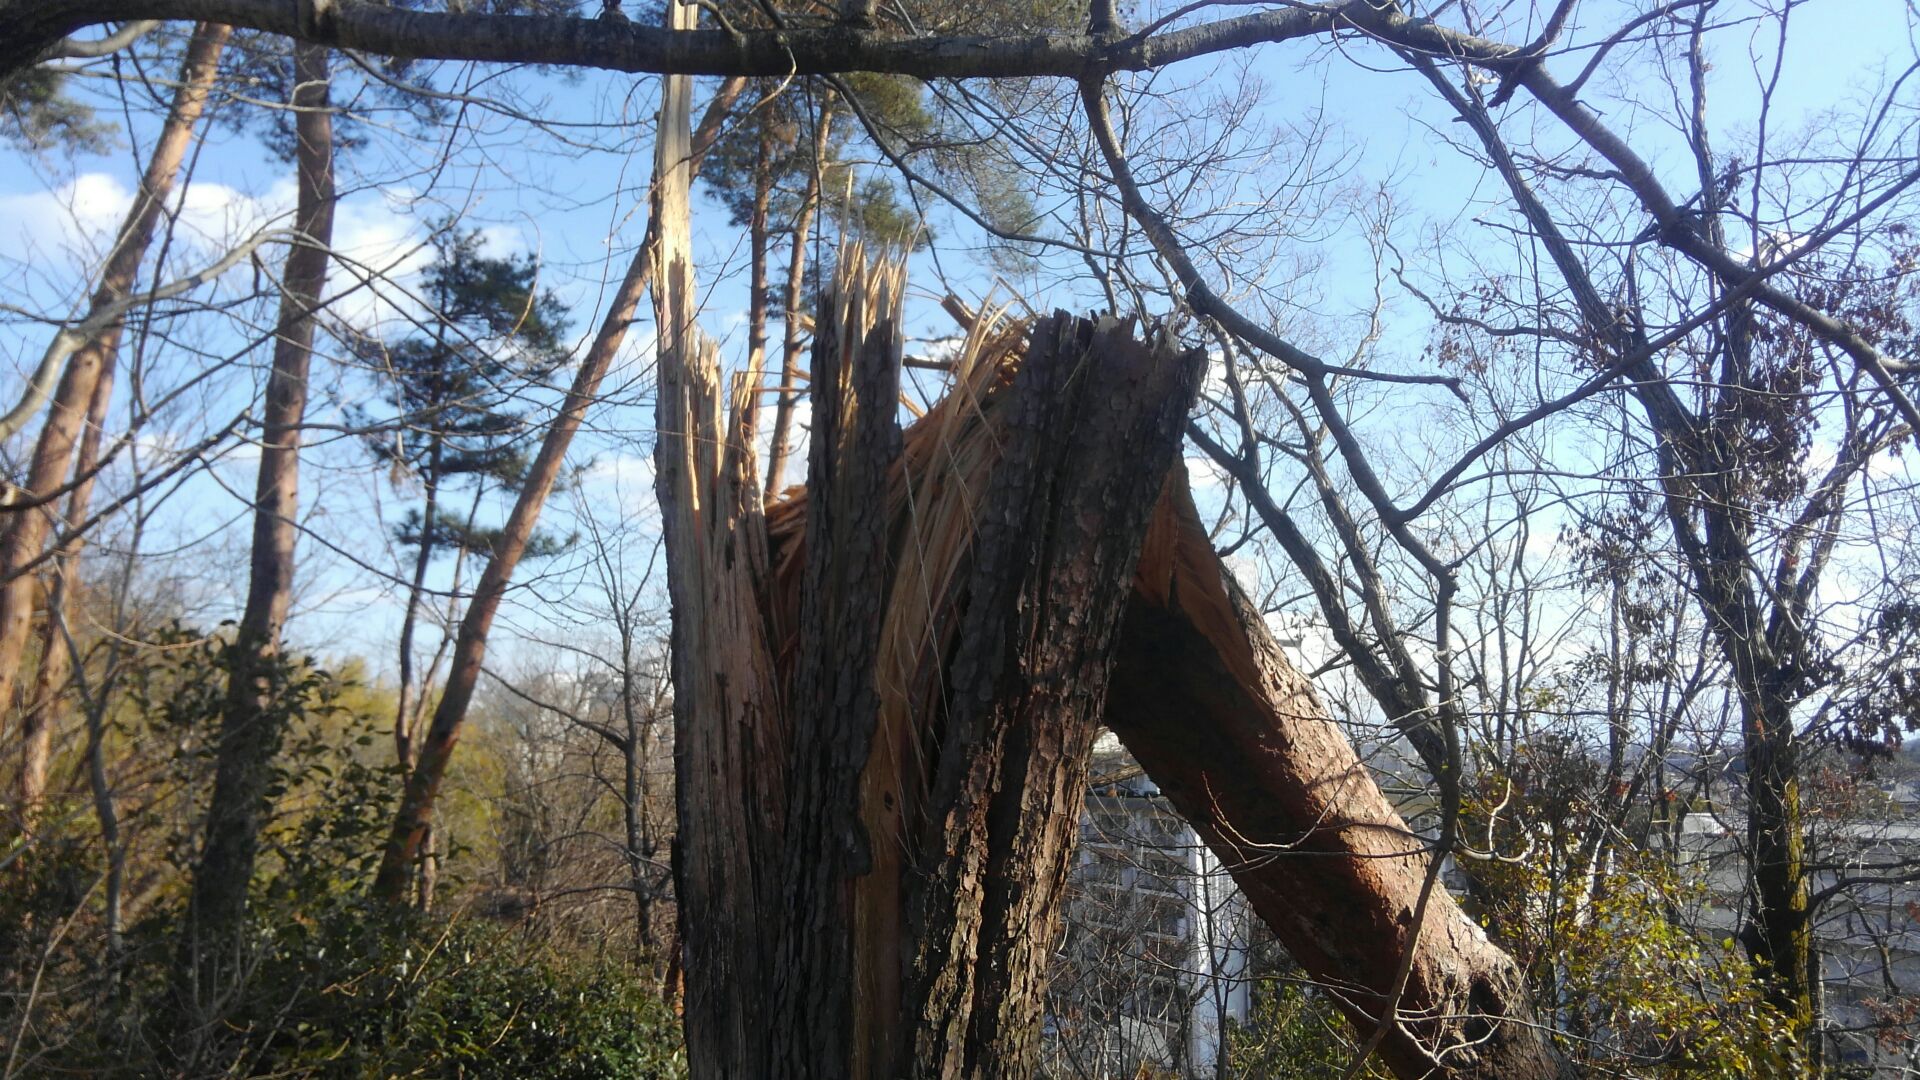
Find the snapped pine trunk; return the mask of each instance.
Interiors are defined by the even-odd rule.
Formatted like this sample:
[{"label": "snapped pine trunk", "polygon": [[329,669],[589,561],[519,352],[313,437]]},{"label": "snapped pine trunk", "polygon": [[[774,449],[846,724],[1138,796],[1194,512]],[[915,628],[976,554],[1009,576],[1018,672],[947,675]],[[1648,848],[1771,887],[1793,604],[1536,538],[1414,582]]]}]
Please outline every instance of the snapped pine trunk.
[{"label": "snapped pine trunk", "polygon": [[1424,845],[1394,810],[1306,680],[1284,655],[1219,561],[1194,510],[1182,471],[1171,477],[1147,539],[1137,586],[1122,627],[1105,721],[1228,869],[1256,912],[1303,968],[1333,996],[1363,1042],[1377,1030],[1403,963],[1408,975],[1378,1056],[1398,1077],[1533,1080],[1563,1075],[1564,1066],[1536,1019],[1520,969],[1440,887],[1432,894],[1418,928],[1413,919],[1429,864]]},{"label": "snapped pine trunk", "polygon": [[[674,864],[684,954],[686,1043],[695,1077],[1030,1077],[1038,1054],[1043,989],[1084,797],[1088,751],[1101,720],[1110,722],[1234,872],[1256,907],[1310,971],[1344,990],[1344,1008],[1370,1035],[1405,958],[1409,974],[1381,1054],[1401,1076],[1544,1078],[1562,1067],[1532,1018],[1519,971],[1440,890],[1413,927],[1427,857],[1311,693],[1235,593],[1171,472],[1204,362],[1160,333],[1138,341],[1130,324],[1056,316],[1007,327],[982,314],[953,363],[953,390],[904,433],[897,429],[902,273],[843,248],[817,312],[810,378],[814,407],[806,489],[767,507],[754,465],[756,380],[724,377],[716,348],[697,331],[687,203],[687,79],[666,78],[656,164],[658,378],[655,464],[671,599],[678,828]],[[692,9],[673,0],[669,27],[691,28]]]},{"label": "snapped pine trunk", "polygon": [[1403,962],[1408,975],[1379,1054],[1402,1077],[1559,1077],[1564,1067],[1535,1020],[1519,970],[1440,889],[1414,928],[1428,855],[1225,575],[1171,466],[1199,363],[1162,342],[1139,344],[1121,324],[1056,317],[997,332],[980,319],[956,365],[956,389],[902,436],[892,429],[898,376],[897,277],[868,273],[846,252],[818,316],[812,375],[816,408],[807,489],[762,510],[741,413],[749,388],[737,382],[725,411],[717,357],[696,335],[690,370],[663,356],[661,497],[669,527],[681,824],[676,863],[686,944],[688,1042],[696,1076],[1027,1077],[1038,1047],[1041,992],[1080,814],[1088,746],[1104,718],[1232,870],[1253,905],[1307,970],[1333,987],[1364,1039],[1376,1030]]},{"label": "snapped pine trunk", "polygon": [[959,360],[956,390],[902,437],[896,418],[901,346],[898,270],[864,268],[859,251],[846,251],[818,315],[811,376],[815,405],[806,490],[763,512],[741,416],[750,388],[737,383],[725,412],[712,348],[690,333],[690,369],[663,355],[660,478],[674,610],[674,678],[681,820],[676,863],[686,947],[688,1047],[698,1076],[1027,1077],[1037,1057],[1042,993],[1084,795],[1086,758],[1103,709],[1107,671],[1144,531],[1197,385],[1201,359],[1158,335],[1142,343],[1127,323],[1057,315],[1023,327],[976,330]]}]

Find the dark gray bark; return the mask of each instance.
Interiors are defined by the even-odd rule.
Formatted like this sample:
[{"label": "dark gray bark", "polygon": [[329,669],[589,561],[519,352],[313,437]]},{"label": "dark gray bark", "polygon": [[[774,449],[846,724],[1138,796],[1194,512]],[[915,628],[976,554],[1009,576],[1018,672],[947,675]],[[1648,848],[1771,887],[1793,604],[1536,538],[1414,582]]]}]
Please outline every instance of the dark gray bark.
[{"label": "dark gray bark", "polygon": [[787,77],[791,75],[867,71],[937,77],[1081,76],[1091,70],[1143,70],[1222,51],[1328,32],[1343,18],[1359,17],[1366,0],[1243,16],[1157,34],[1145,39],[1100,39],[1084,34],[904,38],[884,31],[850,26],[741,31],[676,29],[587,18],[491,15],[398,9],[361,0],[82,0],[0,0],[0,74],[23,67],[68,35],[89,26],[135,19],[213,20],[295,38],[392,56],[547,64],[666,74]]}]

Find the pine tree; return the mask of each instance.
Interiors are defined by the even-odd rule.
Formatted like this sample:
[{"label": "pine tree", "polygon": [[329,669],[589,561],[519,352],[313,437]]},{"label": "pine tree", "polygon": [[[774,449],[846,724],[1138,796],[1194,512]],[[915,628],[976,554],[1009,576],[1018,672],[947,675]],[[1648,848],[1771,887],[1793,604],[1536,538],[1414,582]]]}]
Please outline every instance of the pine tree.
[{"label": "pine tree", "polygon": [[[423,495],[392,529],[397,545],[414,556],[399,644],[399,690],[395,734],[396,755],[402,768],[411,768],[415,735],[424,711],[415,695],[414,636],[429,567],[438,555],[486,555],[498,531],[476,523],[479,502],[487,490],[517,490],[527,471],[526,439],[537,427],[525,414],[524,401],[568,361],[565,308],[555,295],[538,287],[539,267],[529,256],[494,257],[482,253],[480,234],[448,223],[434,234],[436,260],[424,273],[423,292],[428,309],[421,332],[388,344],[365,339],[354,348],[362,361],[380,370],[386,382],[384,400],[395,412],[388,423],[367,423],[369,446],[396,478],[411,477]],[[549,534],[532,538],[528,554],[551,557],[566,545]],[[454,496],[464,496],[465,511],[451,507]]]}]

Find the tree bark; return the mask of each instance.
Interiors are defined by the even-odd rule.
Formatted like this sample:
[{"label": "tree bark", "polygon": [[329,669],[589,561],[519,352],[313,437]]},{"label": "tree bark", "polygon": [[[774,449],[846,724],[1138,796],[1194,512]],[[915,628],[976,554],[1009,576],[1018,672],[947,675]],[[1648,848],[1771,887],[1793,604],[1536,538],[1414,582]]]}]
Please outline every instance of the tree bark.
[{"label": "tree bark", "polygon": [[292,599],[296,566],[299,461],[317,312],[326,283],[336,200],[327,49],[301,44],[294,51],[297,191],[296,226],[303,238],[288,253],[265,406],[255,498],[248,599],[234,639],[227,651],[229,686],[216,747],[215,784],[207,814],[205,843],[194,873],[176,995],[194,1022],[209,1023],[246,968],[242,945],[247,899],[260,835],[267,813],[273,759],[285,731],[288,709],[279,680],[281,637]]},{"label": "tree bark", "polygon": [[[202,22],[189,42],[173,104],[155,143],[136,197],[104,266],[91,305],[95,312],[108,308],[129,295],[152,240],[192,138],[193,128],[204,111],[230,27]],[[54,493],[68,478],[73,451],[103,375],[117,353],[125,322],[117,319],[69,356],[44,424],[36,440],[21,494],[29,498]],[[54,502],[11,510],[0,535],[0,709],[11,708],[18,685],[25,646],[31,633],[35,580],[24,568],[40,556],[56,513]],[[45,790],[48,730],[30,734],[16,791],[23,828]]]},{"label": "tree bark", "polygon": [[1742,701],[1747,799],[1747,836],[1749,856],[1750,923],[1742,935],[1745,947],[1763,976],[1768,1001],[1794,1025],[1808,1054],[1820,1054],[1817,1007],[1820,977],[1813,939],[1813,918],[1805,844],[1806,828],[1801,803],[1799,750],[1792,721],[1792,705],[1785,700],[1761,693]]},{"label": "tree bark", "polygon": [[1409,972],[1379,1057],[1400,1077],[1523,1079],[1561,1076],[1565,1067],[1538,1025],[1520,970],[1439,887],[1430,896],[1420,927],[1412,925],[1429,855],[1384,796],[1300,673],[1292,666],[1213,553],[1181,472],[1170,479],[1147,538],[1135,592],[1123,624],[1105,718],[1157,785],[1219,857],[1258,914],[1302,966],[1332,994],[1363,1040],[1373,1035],[1403,963]]},{"label": "tree bark", "polygon": [[812,379],[816,410],[806,494],[782,503],[770,537],[754,481],[744,379],[725,409],[717,357],[689,324],[690,271],[663,242],[662,334],[659,479],[674,616],[673,663],[681,815],[677,867],[688,989],[686,1017],[690,1059],[698,1076],[1028,1076],[1035,1062],[1042,986],[1083,794],[1085,759],[1097,723],[1111,645],[1147,518],[1198,382],[1199,355],[1135,341],[1129,326],[1056,316],[1019,333],[973,338],[961,388],[916,425],[896,468],[900,272],[867,269],[858,249],[845,251],[816,318]]},{"label": "tree bark", "polygon": [[[408,778],[399,813],[387,840],[373,889],[374,895],[391,903],[403,902],[412,867],[420,860],[438,792],[482,672],[491,626],[565,460],[566,454],[649,286],[658,244],[659,220],[657,191],[647,232],[586,357],[516,496],[515,504],[475,588],[473,599],[462,617],[444,689]],[[720,86],[703,116],[697,140],[681,143],[679,153],[689,175],[697,168],[697,156],[710,147],[746,80],[733,77]]]},{"label": "tree bark", "polygon": [[[772,189],[772,136],[763,118],[760,136],[757,140],[753,198],[748,222],[750,255],[747,377],[755,392],[749,403],[746,419],[752,421],[757,418],[767,349],[769,228],[768,212]],[[749,428],[757,434],[757,423]]]},{"label": "tree bark", "polygon": [[[741,599],[767,577],[738,427],[721,439],[716,360],[694,369],[702,405],[670,416],[710,418],[672,444],[693,469],[660,471],[670,521],[694,534],[689,556],[669,529],[669,572],[696,579],[675,584],[675,686],[682,761],[681,905],[687,933],[689,1047],[697,1075],[1028,1075],[1038,1037],[1038,996],[1079,811],[1086,748],[1099,715],[1122,732],[1308,969],[1344,989],[1343,1006],[1369,1036],[1389,1000],[1398,1002],[1381,1054],[1402,1076],[1554,1077],[1565,1068],[1535,1022],[1518,969],[1441,890],[1430,895],[1418,934],[1411,924],[1427,874],[1426,847],[1405,826],[1253,614],[1237,603],[1189,505],[1176,521],[1170,496],[1148,537],[1124,508],[1145,509],[1167,474],[1191,385],[1127,372],[1191,371],[1176,363],[1119,362],[1110,330],[1056,317],[1037,326],[1025,361],[1004,386],[961,369],[960,388],[908,433],[888,490],[889,520],[875,522],[875,474],[889,454],[870,405],[889,386],[870,356],[836,360],[844,341],[888,345],[831,301],[817,318],[814,380],[818,415],[807,491],[772,508],[772,608],[765,618]],[[1117,644],[1111,640],[1122,589],[1100,587],[1118,571],[1134,592]],[[768,865],[786,867],[778,896],[763,879]],[[1102,693],[1111,650],[1114,686]],[[662,422],[663,438],[689,429]]]},{"label": "tree bark", "polygon": [[[672,445],[686,469],[661,468],[674,596],[676,717],[680,751],[680,911],[686,929],[689,1055],[698,1076],[1030,1076],[1037,1056],[1041,995],[1082,802],[1087,752],[1098,725],[1110,654],[1143,533],[1198,382],[1199,358],[1160,339],[1143,345],[1126,324],[1054,316],[1000,342],[893,452],[900,353],[898,272],[862,270],[858,252],[843,252],[837,280],[816,319],[813,379],[816,412],[806,493],[775,507],[773,570],[766,569],[749,452],[737,425],[721,439],[716,359],[688,372],[685,415],[711,418]],[[685,429],[662,421],[662,440]]]},{"label": "tree bark", "polygon": [[[1236,608],[1204,532],[1163,528],[1140,588],[1134,584],[1148,519],[1172,466],[1203,363],[1162,340],[1142,346],[1126,328],[1054,316],[1012,343],[975,326],[956,368],[956,389],[895,444],[898,283],[845,249],[816,319],[812,377],[816,414],[806,492],[763,510],[745,415],[754,386],[739,379],[728,409],[717,355],[695,330],[684,180],[672,170],[686,92],[669,79],[662,110],[657,481],[670,580],[680,822],[676,869],[685,941],[687,1044],[695,1076],[1028,1076],[1036,1058],[1041,990],[1083,798],[1086,756],[1099,719],[1136,713],[1135,741],[1312,971],[1348,980],[1347,1007],[1360,1023],[1396,1004],[1384,1053],[1404,1075],[1555,1076],[1562,1067],[1531,1018],[1519,972],[1439,890],[1417,929],[1412,916],[1427,882],[1425,854],[1251,614]],[[1122,642],[1121,614],[1134,593],[1147,595],[1171,625]],[[1249,856],[1247,836],[1319,845],[1306,865]],[[1214,775],[1231,783],[1232,809],[1218,805]],[[1190,564],[1174,584],[1173,553]]]}]

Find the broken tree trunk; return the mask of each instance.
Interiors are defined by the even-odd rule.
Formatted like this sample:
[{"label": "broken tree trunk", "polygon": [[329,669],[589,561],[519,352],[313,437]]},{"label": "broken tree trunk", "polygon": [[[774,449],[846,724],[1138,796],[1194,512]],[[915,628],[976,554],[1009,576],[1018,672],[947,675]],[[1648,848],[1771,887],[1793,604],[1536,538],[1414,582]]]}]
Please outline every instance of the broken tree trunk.
[{"label": "broken tree trunk", "polygon": [[[897,267],[868,268],[859,249],[843,250],[817,316],[810,380],[817,408],[809,452],[810,490],[782,504],[770,529],[752,454],[755,380],[740,376],[727,388],[716,350],[695,328],[687,201],[685,79],[669,78],[664,93],[655,191],[661,234],[655,292],[659,344],[656,469],[671,599],[678,826],[675,867],[686,969],[685,1032],[696,1077],[1028,1077],[1036,1061],[1041,1000],[1113,644],[1145,527],[1197,388],[1202,358],[1159,335],[1140,343],[1128,324],[1058,316],[1002,331],[978,319],[956,366],[958,389],[916,425],[907,451],[897,424],[903,278]],[[691,9],[674,3],[671,24],[691,26]]]},{"label": "broken tree trunk", "polygon": [[1143,535],[1196,387],[1201,360],[1161,335],[1139,342],[1130,324],[1055,316],[1021,327],[974,330],[956,365],[959,388],[902,437],[897,424],[902,279],[897,268],[867,269],[858,249],[845,251],[818,315],[811,378],[816,406],[806,490],[763,514],[743,414],[750,390],[738,379],[724,414],[717,356],[697,335],[684,355],[663,339],[660,483],[674,610],[674,679],[681,816],[677,866],[686,945],[688,1046],[696,1075],[1027,1077],[1036,1063],[1043,987],[1083,800],[1087,754],[1100,720],[1109,661]]},{"label": "broken tree trunk", "polygon": [[[654,281],[659,344],[656,477],[669,575],[679,824],[674,861],[685,957],[687,1050],[695,1077],[1029,1077],[1037,1060],[1043,987],[1083,801],[1089,747],[1105,716],[1233,870],[1255,905],[1309,970],[1335,988],[1366,1036],[1395,1001],[1381,1053],[1401,1076],[1556,1076],[1559,1062],[1532,1019],[1518,970],[1440,890],[1413,926],[1427,856],[1226,577],[1180,489],[1163,498],[1203,363],[1160,333],[1138,342],[1127,324],[1056,316],[1005,328],[978,317],[954,363],[954,390],[904,433],[897,430],[901,273],[843,249],[815,318],[808,488],[767,508],[754,469],[753,379],[726,381],[714,346],[697,332],[689,236],[686,79],[666,79],[655,185],[660,259]],[[669,27],[692,27],[692,7],[672,0]]]},{"label": "broken tree trunk", "polygon": [[1438,887],[1418,927],[1413,922],[1430,858],[1425,845],[1393,809],[1305,679],[1289,662],[1215,555],[1195,511],[1181,470],[1170,479],[1142,553],[1138,584],[1124,620],[1105,719],[1153,780],[1221,860],[1258,914],[1302,967],[1331,994],[1365,1041],[1377,1030],[1403,963],[1408,975],[1378,1054],[1397,1076],[1524,1080],[1559,1076],[1564,1067],[1535,1017],[1519,967]]}]

